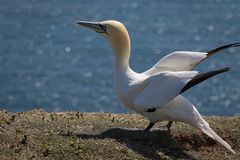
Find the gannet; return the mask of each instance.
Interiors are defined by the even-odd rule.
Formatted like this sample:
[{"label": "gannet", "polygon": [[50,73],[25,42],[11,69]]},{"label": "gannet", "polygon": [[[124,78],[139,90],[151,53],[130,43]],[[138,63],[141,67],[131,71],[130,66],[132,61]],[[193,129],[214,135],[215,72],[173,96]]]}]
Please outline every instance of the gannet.
[{"label": "gannet", "polygon": [[114,65],[115,88],[116,94],[119,99],[125,106],[149,119],[150,122],[145,131],[149,131],[156,122],[165,121],[169,121],[168,128],[170,128],[173,121],[179,121],[187,123],[201,130],[207,135],[221,144],[229,150],[230,152],[235,153],[229,144],[222,139],[210,128],[208,123],[203,118],[193,104],[183,96],[180,94],[199,83],[217,74],[229,71],[229,67],[222,68],[204,73],[199,73],[198,71],[192,70],[195,66],[217,52],[227,48],[240,46],[240,43],[234,43],[216,48],[207,52],[176,51],[164,57],[151,68],[143,73],[137,73],[132,70],[129,65],[130,51],[130,38],[127,30],[123,24],[114,20],[106,20],[108,21],[97,22],[77,21],[76,23],[82,26],[92,29],[107,39],[110,43],[114,51],[115,62]]}]

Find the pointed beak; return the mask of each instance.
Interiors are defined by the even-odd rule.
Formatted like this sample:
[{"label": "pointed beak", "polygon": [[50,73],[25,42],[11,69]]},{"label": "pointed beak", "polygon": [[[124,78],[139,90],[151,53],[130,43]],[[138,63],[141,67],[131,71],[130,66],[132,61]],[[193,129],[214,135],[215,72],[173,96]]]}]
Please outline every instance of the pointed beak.
[{"label": "pointed beak", "polygon": [[106,28],[106,27],[99,22],[94,22],[82,21],[78,21],[75,23],[81,26],[89,28],[99,33],[106,33],[107,35]]}]

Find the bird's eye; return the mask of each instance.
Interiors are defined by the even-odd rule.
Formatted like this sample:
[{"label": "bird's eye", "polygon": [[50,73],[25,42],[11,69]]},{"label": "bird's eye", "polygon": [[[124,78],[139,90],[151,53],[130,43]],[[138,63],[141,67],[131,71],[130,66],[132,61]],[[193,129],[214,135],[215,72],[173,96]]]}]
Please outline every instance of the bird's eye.
[{"label": "bird's eye", "polygon": [[99,22],[99,27],[106,32],[106,28],[107,30],[106,26],[105,26],[100,23]]}]

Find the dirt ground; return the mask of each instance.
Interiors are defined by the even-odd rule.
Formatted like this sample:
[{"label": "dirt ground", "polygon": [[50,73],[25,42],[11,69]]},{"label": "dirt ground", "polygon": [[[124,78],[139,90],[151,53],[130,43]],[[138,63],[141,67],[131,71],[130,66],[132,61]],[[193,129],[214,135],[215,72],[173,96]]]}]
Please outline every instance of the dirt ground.
[{"label": "dirt ground", "polygon": [[141,130],[147,126],[148,121],[139,115],[133,114],[94,113],[67,112],[57,113],[50,113],[39,110],[35,110],[30,112],[13,113],[5,111],[0,111],[0,160],[11,159],[23,160],[28,159],[94,159],[98,160],[103,159],[165,159],[169,160],[174,159],[233,159],[237,160],[240,159],[240,117],[205,117],[214,131],[230,144],[237,153],[234,155],[229,152],[219,144],[208,137],[200,131],[186,124],[180,122],[174,123],[171,132],[159,127],[166,124],[166,122],[160,123],[156,125],[153,131],[146,133]]}]

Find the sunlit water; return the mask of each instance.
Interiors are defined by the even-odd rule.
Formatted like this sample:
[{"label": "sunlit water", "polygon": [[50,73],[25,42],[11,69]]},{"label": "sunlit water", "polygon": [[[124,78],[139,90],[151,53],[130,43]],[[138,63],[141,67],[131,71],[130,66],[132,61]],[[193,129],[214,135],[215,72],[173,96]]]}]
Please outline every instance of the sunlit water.
[{"label": "sunlit water", "polygon": [[[138,1],[119,1],[103,0],[99,1],[83,0],[71,0],[67,1],[59,0],[46,1],[38,0],[1,0],[0,13],[0,107],[12,111],[25,111],[40,108],[50,111],[93,111],[116,112],[129,112],[129,110],[123,107],[116,98],[114,91],[112,51],[107,41],[94,32],[74,25],[74,21],[79,20],[99,21],[100,20],[115,19],[124,23],[129,31],[132,43],[131,67],[138,72],[144,71],[150,67],[166,54],[176,50],[184,50],[205,51],[224,44],[240,41],[240,0],[218,0],[184,1],[176,0],[170,1],[166,0]],[[240,48],[225,51],[200,64],[197,68],[202,72],[221,67],[230,66],[234,69],[230,72],[219,75],[191,89],[184,94],[194,103],[201,113],[208,115],[233,115],[240,114]]]}]

